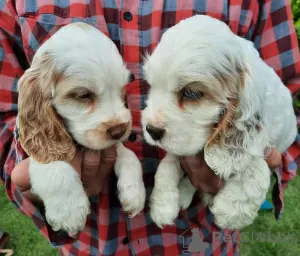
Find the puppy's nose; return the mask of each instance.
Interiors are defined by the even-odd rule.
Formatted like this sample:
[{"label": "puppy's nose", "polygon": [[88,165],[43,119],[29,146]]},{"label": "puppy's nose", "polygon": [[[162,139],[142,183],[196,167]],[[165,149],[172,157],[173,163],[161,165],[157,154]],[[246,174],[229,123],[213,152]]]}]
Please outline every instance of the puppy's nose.
[{"label": "puppy's nose", "polygon": [[153,140],[160,140],[163,136],[165,132],[165,130],[160,128],[155,127],[151,125],[147,125],[146,127],[146,131],[149,133]]},{"label": "puppy's nose", "polygon": [[121,123],[123,124],[119,124],[112,127],[107,130],[107,132],[113,140],[117,140],[119,139],[125,134],[126,130],[128,124],[126,123]]}]

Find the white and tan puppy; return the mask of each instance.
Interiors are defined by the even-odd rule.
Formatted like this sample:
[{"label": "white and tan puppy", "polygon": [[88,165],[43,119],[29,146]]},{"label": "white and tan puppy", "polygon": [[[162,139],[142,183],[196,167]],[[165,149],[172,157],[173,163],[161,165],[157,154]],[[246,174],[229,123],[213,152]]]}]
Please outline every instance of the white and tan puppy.
[{"label": "white and tan puppy", "polygon": [[291,94],[271,67],[263,62],[252,43],[233,34],[226,24],[208,16],[198,15],[183,21],[166,31],[152,55],[147,57],[144,65],[145,77],[151,87],[146,108],[143,112],[142,118],[144,133],[147,142],[160,147],[169,153],[160,163],[155,178],[155,185],[150,202],[152,219],[160,226],[173,223],[181,207],[186,209],[190,204],[196,190],[192,185],[188,177],[182,178],[184,174],[176,156],[192,155],[204,150],[205,160],[215,173],[225,179],[225,187],[215,196],[204,194],[203,199],[214,215],[216,224],[222,228],[240,228],[250,224],[256,216],[260,206],[264,200],[270,183],[270,171],[264,159],[264,150],[268,147],[275,147],[282,153],[292,144],[296,136],[296,119],[293,111]]},{"label": "white and tan puppy", "polygon": [[118,178],[118,184],[119,196],[123,209],[133,215],[138,213],[144,208],[145,194],[141,165],[135,154],[123,146],[122,142],[128,137],[131,129],[131,113],[124,105],[125,86],[129,80],[130,73],[126,68],[116,46],[109,38],[92,26],[82,23],[75,23],[63,27],[39,48],[34,57],[31,66],[24,74],[19,81],[19,102],[18,127],[20,135],[20,143],[30,157],[30,165],[29,172],[32,189],[44,202],[47,220],[54,230],[62,229],[71,233],[75,233],[84,228],[87,216],[90,212],[88,199],[78,175],[69,163],[75,153],[75,144],[78,143],[89,149],[100,150],[116,144],[117,148],[117,157],[115,165],[115,172]]}]

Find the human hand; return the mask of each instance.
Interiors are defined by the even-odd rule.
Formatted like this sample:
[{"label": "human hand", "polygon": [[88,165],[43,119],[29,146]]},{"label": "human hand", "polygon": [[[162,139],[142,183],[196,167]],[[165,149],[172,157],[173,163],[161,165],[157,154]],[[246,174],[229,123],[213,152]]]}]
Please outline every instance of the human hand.
[{"label": "human hand", "polygon": [[[194,187],[203,192],[213,194],[213,195],[217,194],[224,184],[224,181],[218,176],[210,168],[206,163],[204,159],[204,155],[203,151],[193,156],[179,157],[180,162],[183,169],[189,177]],[[272,170],[280,166],[282,161],[280,152],[273,148],[270,151],[266,150],[265,151],[266,162],[271,170]]]},{"label": "human hand", "polygon": [[[111,172],[113,168],[116,158],[116,150],[115,146],[106,149],[101,151],[97,151],[87,150],[81,151],[77,150],[75,155],[73,159],[70,164],[72,165],[80,177],[86,192],[88,196],[92,196],[96,195],[101,192],[104,183],[107,178]],[[13,183],[21,190],[23,195],[30,200],[35,202],[40,200],[36,195],[31,193],[30,189],[29,168],[29,159],[27,158],[16,165],[12,172],[11,177]]]}]

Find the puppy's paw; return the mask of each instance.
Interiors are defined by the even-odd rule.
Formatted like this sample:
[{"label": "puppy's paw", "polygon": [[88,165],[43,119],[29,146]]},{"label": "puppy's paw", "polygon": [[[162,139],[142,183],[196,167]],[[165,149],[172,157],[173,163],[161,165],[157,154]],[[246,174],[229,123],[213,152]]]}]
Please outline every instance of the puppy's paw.
[{"label": "puppy's paw", "polygon": [[211,206],[213,203],[214,196],[211,194],[206,193],[202,193],[201,196],[201,200],[203,205],[206,206]]},{"label": "puppy's paw", "polygon": [[124,146],[121,142],[117,146],[117,152],[118,156],[115,165],[115,172],[118,179],[118,189],[119,199],[123,210],[129,213],[131,218],[133,217],[142,211],[144,207],[145,203],[146,193],[142,175],[143,173],[141,164],[139,160],[135,154]]},{"label": "puppy's paw", "polygon": [[227,228],[233,230],[242,228],[251,224],[254,220],[257,215],[259,208],[256,204],[250,202],[242,201],[233,201],[227,200],[221,197],[215,197],[213,204],[210,208],[211,212],[213,213],[216,225],[222,228]]},{"label": "puppy's paw", "polygon": [[177,188],[160,188],[154,187],[150,200],[150,215],[153,220],[156,224],[158,226],[161,228],[165,225],[170,225],[174,224],[174,221],[178,215],[180,209],[179,204],[179,189]]},{"label": "puppy's paw", "polygon": [[87,216],[90,212],[89,201],[79,177],[79,176],[69,163],[62,161],[57,161],[46,164],[41,164],[30,158],[30,169],[29,167],[30,180],[32,188],[32,192],[38,195],[44,202],[46,213],[46,219],[55,231],[62,230],[75,234],[83,229],[85,225]]},{"label": "puppy's paw", "polygon": [[124,185],[120,181],[118,185],[119,193],[119,199],[121,203],[122,207],[122,209],[130,214],[130,217],[133,217],[142,211],[144,207],[145,203],[146,192],[145,189],[144,184],[141,180],[140,182]]},{"label": "puppy's paw", "polygon": [[197,189],[192,185],[188,176],[187,176],[183,178],[182,178],[179,184],[179,189],[180,193],[179,204],[180,208],[184,210],[188,208],[190,205],[193,199],[193,197]]},{"label": "puppy's paw", "polygon": [[74,188],[74,190],[62,195],[62,191],[57,191],[57,193],[52,195],[51,198],[45,198],[44,201],[46,212],[46,217],[47,221],[52,227],[54,231],[63,230],[71,233],[74,235],[78,232],[83,230],[85,226],[86,222],[87,216],[90,212],[90,206],[89,201],[87,196],[83,190],[79,191]]}]

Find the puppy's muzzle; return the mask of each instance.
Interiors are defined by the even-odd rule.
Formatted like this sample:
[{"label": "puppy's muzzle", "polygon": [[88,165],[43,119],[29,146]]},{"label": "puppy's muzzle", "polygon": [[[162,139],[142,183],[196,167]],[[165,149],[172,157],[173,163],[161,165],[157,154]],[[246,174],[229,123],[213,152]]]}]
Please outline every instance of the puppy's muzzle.
[{"label": "puppy's muzzle", "polygon": [[107,132],[111,138],[111,139],[115,140],[119,140],[126,132],[128,125],[128,123],[122,123],[117,125],[116,125],[107,129]]},{"label": "puppy's muzzle", "polygon": [[157,127],[155,127],[151,125],[147,125],[146,127],[146,131],[148,132],[152,139],[156,141],[161,139],[165,133],[165,130]]}]

